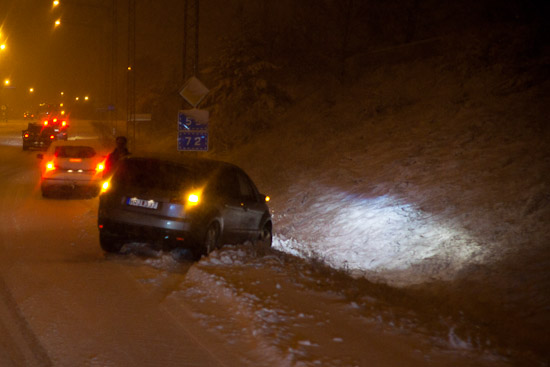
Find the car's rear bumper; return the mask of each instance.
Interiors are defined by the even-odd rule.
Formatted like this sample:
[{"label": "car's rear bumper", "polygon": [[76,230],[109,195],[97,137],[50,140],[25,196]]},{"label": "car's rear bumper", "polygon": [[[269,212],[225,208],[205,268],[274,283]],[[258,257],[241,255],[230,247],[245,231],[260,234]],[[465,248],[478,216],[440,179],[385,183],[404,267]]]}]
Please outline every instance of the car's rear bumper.
[{"label": "car's rear bumper", "polygon": [[87,179],[84,177],[63,177],[61,178],[43,178],[41,182],[41,190],[44,192],[52,192],[67,193],[76,192],[95,196],[99,194],[100,190],[100,180],[92,179]]},{"label": "car's rear bumper", "polygon": [[30,148],[45,149],[47,149],[52,142],[51,140],[43,141],[32,141],[24,140],[23,142],[23,146]]},{"label": "car's rear bumper", "polygon": [[165,249],[180,247],[195,248],[197,243],[188,230],[159,227],[147,225],[125,222],[104,218],[100,216],[98,219],[98,226],[100,231],[103,235],[107,235],[122,243],[137,242],[142,243],[147,243]]},{"label": "car's rear bumper", "polygon": [[101,178],[98,176],[91,176],[93,175],[75,173],[73,174],[64,173],[49,177],[42,177],[42,187],[72,186],[87,187],[100,187]]}]

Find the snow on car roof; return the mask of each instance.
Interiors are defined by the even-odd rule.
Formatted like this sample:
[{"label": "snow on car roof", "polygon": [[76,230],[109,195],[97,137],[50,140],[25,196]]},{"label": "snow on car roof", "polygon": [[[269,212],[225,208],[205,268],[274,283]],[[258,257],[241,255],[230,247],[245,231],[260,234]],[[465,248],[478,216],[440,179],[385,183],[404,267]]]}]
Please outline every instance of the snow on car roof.
[{"label": "snow on car roof", "polygon": [[52,154],[56,147],[65,146],[82,146],[91,147],[100,155],[105,155],[108,153],[108,149],[106,149],[100,140],[92,139],[76,139],[72,140],[57,140],[51,143],[51,144],[47,151],[47,154]]}]

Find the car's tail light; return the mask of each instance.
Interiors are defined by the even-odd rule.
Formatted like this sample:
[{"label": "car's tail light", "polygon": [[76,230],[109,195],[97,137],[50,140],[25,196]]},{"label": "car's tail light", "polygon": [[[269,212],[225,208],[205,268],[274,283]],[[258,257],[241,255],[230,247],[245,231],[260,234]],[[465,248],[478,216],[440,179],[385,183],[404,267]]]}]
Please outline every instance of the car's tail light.
[{"label": "car's tail light", "polygon": [[28,138],[29,136],[28,132],[27,134],[26,132],[24,135],[25,138]]},{"label": "car's tail light", "polygon": [[66,121],[62,121],[62,127],[66,127],[67,123]]},{"label": "car's tail light", "polygon": [[45,120],[44,122],[43,120],[43,125],[46,126],[49,124],[49,121]]},{"label": "car's tail light", "polygon": [[187,197],[187,204],[192,205],[194,206],[199,204],[201,200],[201,192],[197,191],[195,192],[191,192]]},{"label": "car's tail light", "polygon": [[50,135],[50,139],[52,140],[56,138],[55,137],[54,135]]},{"label": "car's tail light", "polygon": [[265,197],[265,201],[268,202],[270,201],[270,197],[266,195]]},{"label": "car's tail light", "polygon": [[54,118],[53,121],[55,123],[59,120],[56,118]]},{"label": "car's tail light", "polygon": [[102,172],[105,168],[105,166],[103,162],[99,163],[98,163],[96,167],[96,172]]},{"label": "car's tail light", "polygon": [[104,181],[101,186],[101,190],[100,193],[104,193],[108,191],[110,186],[110,185],[109,181]]},{"label": "car's tail light", "polygon": [[198,195],[196,194],[190,194],[188,197],[188,202],[191,204],[195,205],[199,203],[200,199]]},{"label": "car's tail light", "polygon": [[47,162],[45,166],[47,172],[48,171],[55,170],[55,165],[54,161],[51,161]]},{"label": "car's tail light", "polygon": [[75,163],[83,162],[82,161],[82,159],[80,158],[70,158],[69,161]]}]

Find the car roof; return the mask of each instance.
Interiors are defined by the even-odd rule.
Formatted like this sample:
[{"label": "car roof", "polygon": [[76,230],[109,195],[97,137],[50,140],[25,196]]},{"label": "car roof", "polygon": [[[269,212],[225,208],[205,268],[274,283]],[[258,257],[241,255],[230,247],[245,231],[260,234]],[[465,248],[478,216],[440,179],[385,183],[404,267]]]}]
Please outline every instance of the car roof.
[{"label": "car roof", "polygon": [[211,171],[223,168],[235,168],[241,170],[239,167],[231,163],[219,160],[204,158],[184,156],[179,157],[171,155],[142,155],[131,155],[124,158],[124,160],[140,160],[155,161],[162,163],[173,164],[193,169],[194,168],[206,169]]},{"label": "car roof", "polygon": [[100,141],[91,139],[75,139],[73,140],[56,140],[51,143],[48,151],[51,152],[57,147],[62,146],[84,146],[91,147],[99,154],[107,150]]}]

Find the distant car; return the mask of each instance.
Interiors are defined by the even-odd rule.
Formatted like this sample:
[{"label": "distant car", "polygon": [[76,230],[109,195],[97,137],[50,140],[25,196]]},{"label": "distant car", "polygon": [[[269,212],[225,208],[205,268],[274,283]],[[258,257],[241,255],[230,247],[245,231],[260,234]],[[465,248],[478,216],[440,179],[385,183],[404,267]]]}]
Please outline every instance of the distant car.
[{"label": "distant car", "polygon": [[53,127],[45,126],[39,123],[35,123],[29,122],[26,130],[22,130],[22,150],[28,150],[32,148],[37,149],[46,150],[50,145],[54,141],[58,139],[58,134]]},{"label": "distant car", "polygon": [[104,181],[100,195],[98,215],[99,238],[102,249],[107,252],[119,252],[125,243],[134,242],[148,243],[160,249],[187,248],[197,258],[227,243],[240,243],[248,240],[261,241],[271,247],[272,235],[272,221],[267,203],[269,197],[259,193],[255,185],[242,169],[232,164],[214,160],[191,158],[178,160],[143,157],[130,157],[121,160],[111,178]]},{"label": "distant car", "polygon": [[48,127],[53,129],[55,133],[55,140],[68,140],[68,133],[67,131],[69,126],[68,119],[65,117],[48,116],[50,117],[44,117],[41,119],[43,127]]},{"label": "distant car", "polygon": [[23,118],[27,120],[30,119],[34,119],[35,116],[34,113],[28,111],[24,112],[23,117]]},{"label": "distant car", "polygon": [[44,154],[38,154],[37,157],[42,160],[41,169],[41,191],[43,197],[50,197],[56,194],[82,193],[93,197],[99,194],[101,182],[103,174],[105,155],[99,155],[100,145],[92,141],[78,140],[71,141],[54,141]]}]

